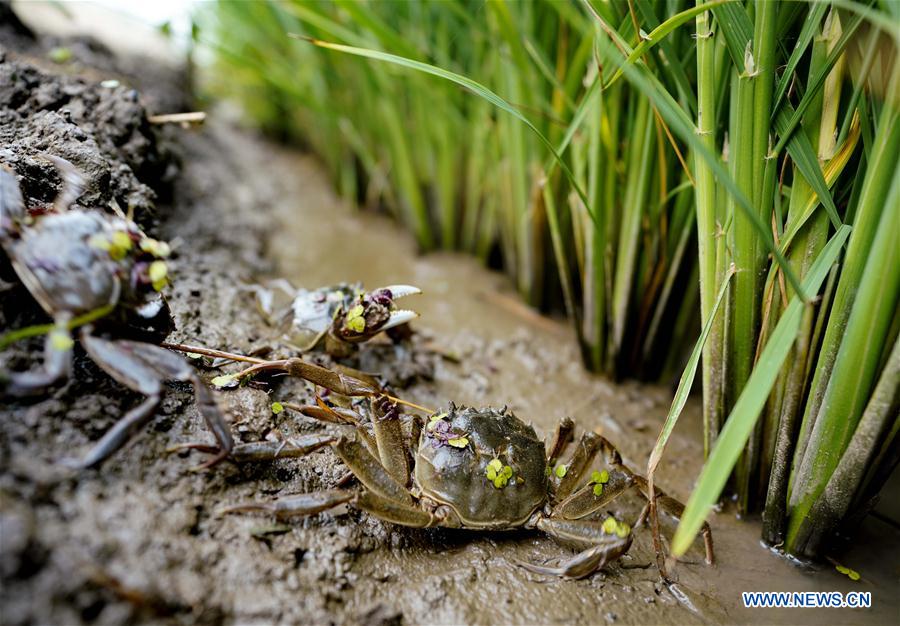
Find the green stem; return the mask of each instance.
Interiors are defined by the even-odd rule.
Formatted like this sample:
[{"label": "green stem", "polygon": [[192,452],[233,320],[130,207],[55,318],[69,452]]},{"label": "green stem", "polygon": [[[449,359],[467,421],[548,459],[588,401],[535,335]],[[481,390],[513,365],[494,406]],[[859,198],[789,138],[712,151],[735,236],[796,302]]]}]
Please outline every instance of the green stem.
[{"label": "green stem", "polygon": [[[900,254],[895,237],[900,230],[900,177],[896,176],[896,149],[890,162],[890,175],[882,171],[882,166],[888,167],[888,160],[873,159],[871,175],[866,177],[870,193],[863,192],[853,236],[848,247],[846,260],[831,316],[837,319],[829,325],[816,374],[820,376],[831,352],[835,355],[810,431],[809,443],[799,467],[792,497],[793,508],[788,526],[787,547],[791,552],[805,552],[801,532],[810,509],[824,490],[852,436],[873,387],[883,346],[881,340],[886,334],[896,310],[900,293]],[[883,123],[892,125],[887,133],[900,143],[900,125],[890,100],[885,102]],[[830,331],[842,326],[839,339]],[[843,311],[848,311],[845,324],[840,324]],[[855,283],[853,293],[847,292],[850,283]],[[881,202],[871,202],[870,194],[876,196]],[[900,71],[895,71],[895,88]]]},{"label": "green stem", "polygon": [[[699,155],[694,154],[696,211],[699,264],[701,323],[705,325],[710,317],[721,272],[717,251],[716,188],[714,173]],[[711,17],[708,12],[702,12],[696,18],[698,130],[701,140],[710,152],[716,153],[715,133],[716,129],[716,101],[717,83],[715,77],[716,46]],[[707,457],[718,434],[724,411],[722,392],[722,321],[724,316],[718,317],[711,328],[709,339],[704,345],[702,368],[704,450]],[[704,0],[697,0],[698,5]]]},{"label": "green stem", "polygon": [[[838,395],[836,385],[847,386],[847,382],[833,376],[839,352],[847,336],[848,322],[866,272],[867,264],[877,232],[883,237],[895,235],[896,231],[886,233],[878,226],[884,214],[899,213],[900,208],[887,204],[898,200],[893,190],[898,184],[896,175],[897,155],[900,150],[900,113],[896,105],[900,83],[900,69],[895,67],[878,125],[846,255],[819,355],[801,427],[800,439],[809,441],[801,456],[795,455],[789,503],[796,508],[804,499],[806,511],[823,488],[830,471],[823,476],[821,465],[812,461],[834,453],[835,447],[844,436],[846,425],[838,431],[833,431],[833,425],[817,426],[820,413],[834,415],[834,409],[826,405],[826,397]],[[820,448],[821,443],[814,445],[815,433],[824,428],[829,436],[834,435],[837,439]],[[849,413],[835,419],[856,421]],[[838,404],[842,409],[848,409],[845,399]],[[872,268],[879,273],[885,268]],[[896,243],[889,240],[883,244]],[[849,344],[846,351],[853,350]],[[860,351],[866,346],[857,346]]]},{"label": "green stem", "polygon": [[885,438],[885,431],[898,421],[898,403],[900,399],[900,338],[895,343],[885,367],[848,446],[824,490],[815,502],[794,539],[797,552],[813,555],[820,553],[824,543],[837,529],[862,485],[863,480]]}]

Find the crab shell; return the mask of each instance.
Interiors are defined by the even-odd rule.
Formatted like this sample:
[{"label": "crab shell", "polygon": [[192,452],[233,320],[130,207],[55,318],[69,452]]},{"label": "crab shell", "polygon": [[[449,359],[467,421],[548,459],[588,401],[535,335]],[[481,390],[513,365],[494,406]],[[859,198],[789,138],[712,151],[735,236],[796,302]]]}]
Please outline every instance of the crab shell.
[{"label": "crab shell", "polygon": [[[451,431],[466,437],[469,443],[463,448],[446,445],[435,445],[435,440],[428,428],[423,429],[419,442],[415,468],[415,479],[423,495],[452,508],[464,526],[473,528],[500,529],[521,526],[548,500],[545,448],[532,426],[527,425],[510,412],[490,409],[457,408],[451,404],[447,413]],[[507,484],[498,488],[487,478],[488,464],[495,459],[512,468],[513,474]]]},{"label": "crab shell", "polygon": [[[64,311],[80,314],[117,302],[122,290],[119,264],[112,260],[107,252],[90,245],[89,240],[95,235],[111,234],[114,229],[124,230],[124,220],[106,218],[97,213],[72,211],[67,213],[46,215],[40,218],[36,226],[23,229],[21,237],[8,243],[7,252],[18,276],[46,312],[51,315]],[[123,223],[115,225],[111,221]]]}]

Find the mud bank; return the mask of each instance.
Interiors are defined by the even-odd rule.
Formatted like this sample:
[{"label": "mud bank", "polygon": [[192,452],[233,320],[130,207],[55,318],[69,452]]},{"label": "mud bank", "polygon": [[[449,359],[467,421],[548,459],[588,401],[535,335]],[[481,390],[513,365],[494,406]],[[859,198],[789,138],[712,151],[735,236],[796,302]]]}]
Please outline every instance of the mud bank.
[{"label": "mud bank", "polygon": [[[205,473],[189,471],[204,459],[197,453],[166,453],[173,445],[210,440],[187,387],[171,385],[156,420],[135,441],[96,471],[71,472],[58,461],[84,453],[139,398],[118,386],[81,355],[71,381],[35,401],[0,406],[0,546],[2,550],[1,620],[4,624],[235,623],[477,623],[887,623],[896,618],[900,532],[875,518],[865,521],[859,546],[841,560],[864,575],[856,584],[830,569],[799,568],[759,546],[756,522],[737,522],[729,511],[712,516],[719,565],[706,568],[698,545],[675,571],[677,585],[659,583],[647,534],[640,533],[628,557],[584,582],[560,581],[526,573],[515,560],[550,561],[571,553],[535,532],[495,534],[404,530],[353,511],[321,515],[283,525],[265,517],[218,515],[224,505],[332,487],[343,471],[330,451],[258,465],[223,464]],[[137,135],[106,148],[102,133],[122,130],[89,117],[130,95],[127,86],[101,87],[109,72],[59,80],[45,73],[24,101],[2,108],[34,125],[36,93],[56,89],[99,96],[82,118],[68,117],[88,139],[74,141],[75,129],[44,146],[41,134],[2,160],[16,169],[32,202],[50,202],[57,183],[54,173],[31,157],[34,149],[68,149],[92,141],[90,160],[119,175],[100,176],[80,204],[92,206],[141,194],[141,221],[153,234],[175,243],[174,284],[167,294],[178,324],[172,340],[246,352],[269,342],[273,332],[258,313],[246,285],[280,276],[308,288],[341,280],[363,280],[369,287],[406,281],[426,289],[411,305],[421,313],[419,342],[446,356],[433,360],[433,380],[420,379],[402,395],[433,408],[449,402],[508,407],[547,435],[561,416],[571,415],[581,428],[602,430],[635,469],[644,465],[670,401],[669,389],[632,384],[618,386],[583,372],[569,328],[534,315],[519,303],[506,280],[457,255],[417,256],[410,238],[382,217],[352,211],[335,197],[314,159],[263,142],[215,115],[203,130],[151,129],[144,125],[150,100],[138,96],[125,123]],[[309,399],[307,387],[286,379],[270,389],[247,387],[217,395],[240,442],[323,431],[323,426],[288,412],[272,415],[271,401]],[[741,590],[871,590],[872,610],[747,610],[739,607]],[[691,404],[660,468],[661,487],[685,499],[702,462],[696,405]],[[21,288],[2,292],[4,323],[16,328],[43,319]],[[0,355],[6,367],[24,368],[38,362],[40,342],[26,342]],[[374,370],[393,363],[390,345],[365,350],[359,366]],[[41,61],[6,52],[0,70],[23,75],[22,65]],[[121,146],[145,141],[155,172]],[[609,510],[633,520],[640,502],[616,502]],[[21,142],[32,135],[18,131],[13,139]],[[65,117],[63,104],[48,112]]]}]

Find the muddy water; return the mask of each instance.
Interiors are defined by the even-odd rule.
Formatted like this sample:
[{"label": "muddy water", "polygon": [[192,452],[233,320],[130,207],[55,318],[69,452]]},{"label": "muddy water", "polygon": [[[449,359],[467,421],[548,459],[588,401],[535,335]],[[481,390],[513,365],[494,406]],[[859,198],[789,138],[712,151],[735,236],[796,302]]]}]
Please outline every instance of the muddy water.
[{"label": "muddy water", "polygon": [[[897,528],[870,518],[862,529],[860,544],[841,561],[863,573],[863,583],[853,583],[830,568],[801,567],[774,555],[760,544],[758,521],[738,522],[730,511],[711,516],[718,562],[714,569],[704,566],[698,545],[674,571],[678,583],[670,587],[658,583],[647,533],[641,533],[629,555],[607,573],[585,581],[559,581],[529,574],[514,564],[515,559],[547,562],[569,553],[544,537],[524,532],[493,535],[443,531],[412,531],[399,546],[379,548],[359,558],[352,570],[355,592],[347,601],[352,613],[366,609],[375,597],[414,623],[505,623],[894,623],[900,613],[900,535]],[[467,404],[509,406],[517,415],[533,422],[539,433],[549,433],[561,416],[572,416],[581,428],[598,430],[615,442],[633,468],[644,465],[672,396],[668,389],[628,383],[619,386],[585,372],[580,365],[571,330],[564,324],[535,316],[517,300],[506,278],[479,267],[472,259],[452,254],[418,255],[409,236],[383,217],[352,211],[336,197],[313,159],[274,150],[259,170],[278,183],[276,219],[280,222],[268,244],[280,274],[305,287],[345,280],[363,280],[369,287],[402,282],[421,286],[426,293],[409,302],[423,317],[415,325],[441,348],[461,358],[459,364],[442,360],[433,383],[421,385],[405,392],[412,400],[435,407],[449,400]],[[686,498],[702,464],[697,403],[689,403],[658,473],[661,486],[678,498]],[[832,591],[872,591],[874,605],[870,610],[782,609],[743,609],[740,591]],[[625,503],[624,510],[635,512],[639,503]]]}]

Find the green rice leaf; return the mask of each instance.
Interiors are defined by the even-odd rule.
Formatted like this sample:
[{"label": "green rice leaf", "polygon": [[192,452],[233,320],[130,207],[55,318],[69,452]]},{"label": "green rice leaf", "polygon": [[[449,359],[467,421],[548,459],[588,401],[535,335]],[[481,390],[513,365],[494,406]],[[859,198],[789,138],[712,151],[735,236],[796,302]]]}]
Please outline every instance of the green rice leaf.
[{"label": "green rice leaf", "polygon": [[526,117],[516,108],[500,96],[480,83],[464,76],[427,63],[392,54],[370,49],[327,42],[310,37],[288,33],[290,37],[306,41],[318,47],[384,62],[390,63],[429,74],[457,84],[511,115],[526,125],[540,140],[551,153],[568,179],[569,183],[587,207],[592,206],[568,165],[547,137]]},{"label": "green rice leaf", "polygon": [[[696,5],[669,18],[651,31],[631,52],[625,60],[624,64],[633,64],[652,48],[662,42],[664,38],[678,27],[689,21],[700,13],[736,0],[716,0],[702,5]],[[604,89],[608,89],[622,76],[623,66],[617,69],[608,82],[604,85]]]},{"label": "green rice leaf", "polygon": [[724,36],[729,54],[739,74],[745,72],[744,60],[747,43],[753,37],[753,24],[743,6],[739,4],[730,3],[713,9],[716,20]]},{"label": "green rice leaf", "polygon": [[[874,26],[893,38],[895,42],[900,43],[900,30],[897,26],[897,22],[889,16],[872,8],[871,6],[850,0],[830,0],[835,7],[847,10],[856,14],[868,21]],[[891,6],[891,1],[881,3],[885,6]]]},{"label": "green rice leaf", "polygon": [[[842,223],[820,166],[814,149],[806,133],[794,133],[787,144],[788,152],[803,176],[816,193],[819,201],[823,204],[835,228],[839,227]],[[790,105],[785,103],[778,114],[776,120],[776,128],[780,134],[789,130]],[[773,152],[777,154],[777,150]]]},{"label": "green rice leaf", "polygon": [[[692,493],[672,542],[672,552],[677,556],[684,555],[701,527],[708,513],[717,500],[753,429],[785,360],[793,345],[800,322],[804,304],[796,295],[781,317],[763,351],[747,383],[732,410],[700,475],[697,486]],[[839,255],[851,230],[849,226],[842,226],[823,249],[805,278],[803,287],[804,293],[816,293]]]},{"label": "green rice leaf", "polygon": [[665,120],[673,132],[689,145],[705,161],[717,180],[722,184],[735,200],[737,205],[745,214],[768,250],[772,253],[791,285],[797,292],[806,296],[796,275],[785,258],[776,247],[770,230],[756,212],[750,201],[726,170],[718,159],[701,140],[696,131],[696,127],[684,111],[653,75],[640,66],[624,65],[623,71],[627,79],[642,93],[652,101],[658,112]]},{"label": "green rice leaf", "polygon": [[834,65],[843,53],[846,47],[852,39],[863,20],[862,16],[857,16],[846,27],[841,36],[829,53],[825,62],[813,78],[807,83],[806,90],[802,99],[795,110],[790,110],[784,121],[779,119],[789,105],[786,101],[773,115],[773,121],[778,125],[779,141],[772,152],[778,153],[792,137],[806,110],[812,103],[816,94],[824,85],[826,80]]},{"label": "green rice leaf", "polygon": [[688,399],[704,347],[716,317],[718,311],[727,294],[730,281],[736,271],[734,265],[727,271],[709,317],[693,350],[681,377],[671,406],[662,429],[649,459],[647,473],[648,479],[652,482],[654,474],[663,454],[669,438]]},{"label": "green rice leaf", "polygon": [[775,101],[772,109],[777,111],[791,81],[797,66],[817,31],[825,12],[830,6],[824,2],[811,5],[809,14],[804,20],[800,34],[776,89]]},{"label": "green rice leaf", "polygon": [[[795,112],[787,101],[773,113],[775,125],[779,135],[779,141],[770,153],[775,156],[787,145],[788,152],[811,187],[815,190],[826,209],[833,224],[837,229],[842,223],[835,204],[826,184],[814,150],[807,136],[803,133],[793,133],[803,112],[812,103],[814,94],[823,86],[828,74],[849,40],[849,35],[853,33],[861,20],[857,18],[856,23],[847,29],[829,56],[828,60],[813,82],[808,86],[800,105]],[[743,68],[745,52],[753,37],[753,26],[745,9],[740,6],[728,5],[713,11],[719,16],[719,12],[724,11],[728,14],[724,21],[719,18],[719,24],[725,34],[732,60],[738,68]]]}]

